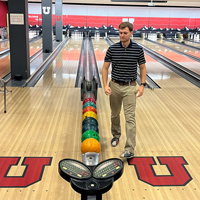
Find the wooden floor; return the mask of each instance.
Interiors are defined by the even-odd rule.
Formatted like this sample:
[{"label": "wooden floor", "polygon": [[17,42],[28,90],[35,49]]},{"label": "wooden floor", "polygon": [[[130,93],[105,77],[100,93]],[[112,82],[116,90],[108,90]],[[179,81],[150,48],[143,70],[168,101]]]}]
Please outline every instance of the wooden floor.
[{"label": "wooden floor", "polygon": [[[12,166],[8,172],[7,177],[14,176],[22,176],[26,167],[21,165],[25,157],[47,157],[52,158],[51,163],[45,167],[42,175],[41,180],[27,187],[2,187],[3,179],[0,174],[0,200],[23,200],[27,199],[32,200],[78,200],[82,197],[72,189],[69,183],[63,180],[58,173],[58,163],[61,159],[68,158],[76,159],[82,162],[82,157],[80,149],[81,143],[82,103],[80,100],[80,89],[74,88],[78,60],[80,51],[81,41],[76,41],[70,40],[64,51],[68,57],[64,59],[64,54],[63,52],[46,72],[50,77],[48,82],[48,75],[44,75],[43,77],[34,88],[11,88],[13,93],[7,93],[7,113],[3,114],[3,94],[0,94],[0,167],[1,171],[5,167],[1,159],[5,157],[21,157],[17,166]],[[136,199],[161,200],[198,200],[200,195],[200,106],[199,102],[200,96],[200,90],[198,88],[151,59],[147,65],[148,72],[157,73],[157,83],[161,85],[161,89],[151,90],[146,88],[143,97],[137,99],[137,108],[136,112],[137,128],[137,145],[135,151],[135,158],[124,162],[125,167],[123,176],[119,180],[115,182],[111,190],[103,195],[103,200],[132,200]],[[136,165],[130,164],[138,161],[135,159],[153,158],[158,165],[151,165],[157,177],[163,177],[170,176],[169,166],[159,164],[159,159],[163,157],[172,158],[182,157],[188,163],[183,165],[192,179],[184,185],[178,186],[155,186],[151,185],[151,178],[146,182],[142,180],[142,175]],[[110,147],[110,141],[112,137],[110,131],[110,116],[109,99],[104,93],[101,87],[98,91],[97,106],[101,145],[100,161],[119,156],[125,144],[125,120],[122,113],[121,116],[122,136],[118,147],[114,148]],[[104,40],[93,41],[99,72],[102,69],[103,57],[108,46]],[[59,72],[63,72],[62,81],[59,82]],[[158,74],[162,74],[163,79],[158,77]],[[142,169],[149,166],[144,164]],[[61,62],[62,66],[55,64]],[[172,84],[178,81],[177,84]],[[174,164],[176,168],[177,163]]]}]

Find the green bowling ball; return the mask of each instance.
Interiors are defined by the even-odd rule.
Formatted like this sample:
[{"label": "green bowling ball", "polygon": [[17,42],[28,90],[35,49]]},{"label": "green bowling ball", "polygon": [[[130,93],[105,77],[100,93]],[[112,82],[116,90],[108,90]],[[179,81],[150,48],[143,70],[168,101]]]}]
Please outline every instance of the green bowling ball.
[{"label": "green bowling ball", "polygon": [[88,106],[91,106],[95,108],[96,110],[96,105],[92,102],[85,102],[87,103],[83,104],[83,109]]},{"label": "green bowling ball", "polygon": [[82,143],[85,139],[92,138],[93,138],[97,140],[97,141],[101,141],[100,140],[98,133],[92,130],[87,130],[89,131],[84,132],[81,139]]}]

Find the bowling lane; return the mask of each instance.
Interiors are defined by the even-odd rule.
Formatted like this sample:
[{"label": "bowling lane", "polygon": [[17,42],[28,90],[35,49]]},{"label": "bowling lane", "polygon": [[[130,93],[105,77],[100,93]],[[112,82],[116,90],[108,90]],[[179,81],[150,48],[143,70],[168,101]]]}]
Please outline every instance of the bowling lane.
[{"label": "bowling lane", "polygon": [[[192,49],[192,48],[185,46],[184,46],[180,44],[174,43],[161,39],[157,39],[156,43],[157,42],[170,47],[181,52],[189,54],[193,56],[195,56],[199,58],[200,58],[200,51]],[[190,45],[192,45],[191,43]]]},{"label": "bowling lane", "polygon": [[63,48],[44,74],[35,86],[36,87],[61,87],[74,88],[76,79],[79,61],[80,53],[81,52],[82,38],[71,38]]},{"label": "bowling lane", "polygon": [[[5,77],[9,72],[10,74],[10,55],[9,55],[1,59],[0,60],[0,76],[1,78]],[[31,44],[30,45],[30,57],[32,56],[41,49],[42,49],[42,39],[38,40],[35,42]]]},{"label": "bowling lane", "polygon": [[8,41],[2,42],[0,44],[0,52],[9,48],[10,47],[9,44],[9,39]]},{"label": "bowling lane", "polygon": [[1,59],[0,60],[0,78],[1,78],[5,77],[9,72],[10,74],[10,55],[9,55]]},{"label": "bowling lane", "polygon": [[173,51],[159,45],[159,44],[157,45],[149,41],[137,38],[136,37],[135,41],[147,47],[164,56],[178,63],[188,69],[198,74],[200,74],[200,63],[189,58],[183,55],[177,53]]},{"label": "bowling lane", "polygon": [[[200,43],[196,43],[191,41],[184,40],[184,42],[185,44],[190,45],[195,47],[200,48]],[[182,42],[183,40],[178,38],[175,40],[178,42]]]},{"label": "bowling lane", "polygon": [[[147,72],[148,76],[154,80],[162,89],[165,88],[197,88],[189,82],[166,67],[149,56],[145,54],[146,64]],[[99,44],[99,50],[100,52],[100,48],[103,52],[104,48],[108,48],[108,44],[107,46],[104,44]],[[118,42],[119,40],[119,38],[111,38],[114,42]],[[99,63],[99,64],[103,65],[100,63]],[[102,68],[100,65],[99,68],[101,67]],[[102,62],[103,64],[103,61]]]},{"label": "bowling lane", "polygon": [[[10,40],[0,43],[0,52],[9,48],[10,48],[9,41]],[[39,35],[35,32],[37,31],[29,31],[29,40],[33,38],[38,36]]]},{"label": "bowling lane", "polygon": [[30,45],[30,57],[34,55],[36,53],[41,49],[42,49],[42,44],[43,46],[42,41],[42,39],[40,39]]},{"label": "bowling lane", "polygon": [[[98,69],[100,78],[101,79],[101,83],[103,84],[102,79],[102,69],[105,55],[107,50],[109,46],[106,41],[102,38],[99,39],[95,38],[93,40],[92,39],[93,47],[96,59]],[[111,66],[109,69],[109,78],[111,78]]]}]

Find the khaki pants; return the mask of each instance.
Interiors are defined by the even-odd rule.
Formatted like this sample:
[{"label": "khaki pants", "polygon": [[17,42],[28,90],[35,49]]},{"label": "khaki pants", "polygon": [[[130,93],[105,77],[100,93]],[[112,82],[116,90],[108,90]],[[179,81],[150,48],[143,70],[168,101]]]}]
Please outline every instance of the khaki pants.
[{"label": "khaki pants", "polygon": [[128,85],[124,86],[110,81],[109,84],[110,89],[111,87],[112,93],[110,96],[111,117],[111,132],[114,138],[120,138],[121,134],[120,117],[121,106],[123,102],[124,113],[126,122],[126,138],[127,136],[125,147],[124,149],[134,153],[134,149],[136,145],[136,122],[135,118],[136,98],[136,86]]}]

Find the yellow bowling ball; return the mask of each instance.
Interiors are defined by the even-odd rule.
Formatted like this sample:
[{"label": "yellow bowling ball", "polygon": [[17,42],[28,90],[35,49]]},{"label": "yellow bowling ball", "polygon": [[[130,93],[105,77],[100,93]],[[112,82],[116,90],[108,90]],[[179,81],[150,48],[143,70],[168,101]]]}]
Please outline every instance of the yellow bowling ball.
[{"label": "yellow bowling ball", "polygon": [[92,117],[96,119],[97,121],[98,119],[98,118],[96,114],[97,113],[95,113],[91,111],[87,111],[89,112],[85,112],[82,116],[82,122],[85,118],[90,117]]}]

